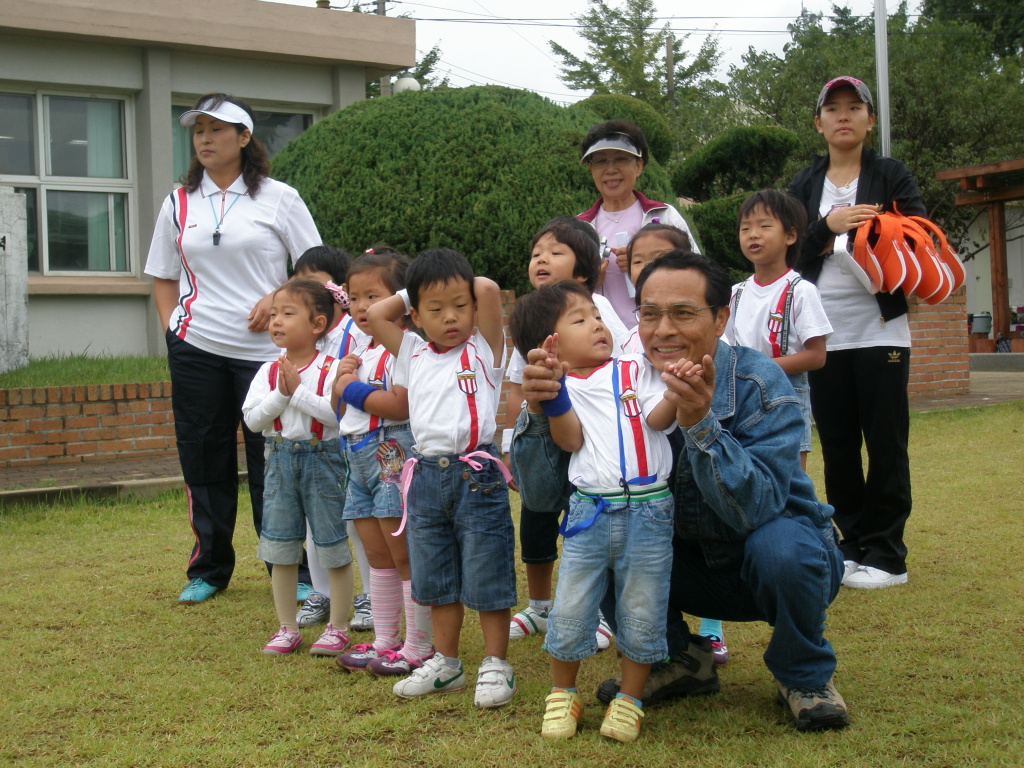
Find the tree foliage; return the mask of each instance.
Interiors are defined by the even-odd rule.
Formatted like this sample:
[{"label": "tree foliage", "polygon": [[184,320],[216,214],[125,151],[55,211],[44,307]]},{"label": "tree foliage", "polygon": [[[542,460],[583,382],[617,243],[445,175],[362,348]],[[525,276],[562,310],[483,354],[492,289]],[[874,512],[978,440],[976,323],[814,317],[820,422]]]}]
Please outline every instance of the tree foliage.
[{"label": "tree foliage", "polygon": [[[580,213],[592,204],[596,196],[591,177],[578,161],[578,144],[589,127],[603,118],[585,109],[566,109],[530,92],[494,86],[403,93],[391,98],[360,101],[319,121],[274,156],[273,175],[298,189],[309,208],[325,241],[358,253],[374,242],[384,241],[411,255],[429,247],[448,246],[466,254],[477,271],[520,293],[529,288],[526,273],[531,235],[553,216]],[[673,201],[667,174],[656,161],[646,166],[639,187],[652,198]]]},{"label": "tree foliage", "polygon": [[1005,57],[1024,53],[1024,8],[1019,0],[923,0],[921,12],[928,17],[975,27],[976,31],[985,30],[991,34],[993,54],[999,57]]},{"label": "tree foliage", "polygon": [[[712,77],[721,55],[716,38],[708,37],[694,54],[684,48],[690,36],[675,37],[667,24],[659,28],[653,0],[624,0],[621,7],[602,0],[588,0],[588,9],[576,18],[580,25],[579,35],[588,43],[586,53],[580,57],[552,41],[551,48],[562,60],[561,79],[571,90],[589,90],[597,94],[626,94],[647,104],[667,117],[676,139],[684,150],[714,130],[713,119],[725,115],[724,86]],[[669,43],[673,51],[674,99],[669,96],[666,50]]]},{"label": "tree foliage", "polygon": [[660,163],[667,163],[673,151],[673,138],[671,129],[664,117],[649,105],[635,98],[621,94],[594,94],[570,108],[587,110],[597,115],[604,120],[623,118],[630,120],[641,128],[648,142],[651,155]]},{"label": "tree foliage", "polygon": [[674,191],[679,195],[701,201],[745,191],[749,192],[778,185],[788,158],[800,147],[800,140],[793,131],[773,126],[737,126],[727,130],[672,169],[671,174]]},{"label": "tree foliage", "polygon": [[[959,243],[974,212],[954,209],[955,186],[935,180],[935,173],[941,169],[1006,159],[1024,154],[1024,134],[1018,125],[1024,106],[1020,57],[1012,56],[997,60],[992,56],[992,37],[971,26],[926,16],[911,22],[904,4],[888,19],[892,154],[909,165],[932,217]],[[780,125],[797,133],[801,146],[785,171],[788,178],[826,148],[813,125],[814,104],[820,87],[831,78],[844,73],[864,79],[876,94],[873,25],[871,19],[854,17],[847,9],[834,7],[833,26],[826,32],[821,18],[804,13],[791,26],[792,39],[781,56],[751,49],[743,56],[744,65],[730,69],[732,97],[748,109],[748,122]]]}]

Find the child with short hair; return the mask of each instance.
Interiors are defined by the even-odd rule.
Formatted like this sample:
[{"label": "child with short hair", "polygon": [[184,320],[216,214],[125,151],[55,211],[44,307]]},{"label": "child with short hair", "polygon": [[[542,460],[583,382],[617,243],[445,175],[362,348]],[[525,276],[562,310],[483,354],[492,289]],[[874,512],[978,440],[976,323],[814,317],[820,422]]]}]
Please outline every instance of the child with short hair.
[{"label": "child with short hair", "polygon": [[644,356],[632,355],[613,357],[609,333],[585,288],[570,280],[544,287],[517,300],[509,322],[516,347],[525,358],[532,349],[544,350],[548,366],[565,371],[557,398],[542,404],[555,444],[570,453],[569,480],[576,488],[560,530],[564,536],[562,562],[545,644],[552,661],[552,692],[548,695],[541,733],[547,739],[564,739],[575,735],[583,705],[575,683],[581,660],[597,651],[594,635],[598,606],[612,581],[616,598],[617,645],[622,654],[622,680],[619,694],[611,701],[601,727],[602,735],[627,743],[637,739],[643,714],[641,696],[652,665],[667,656],[666,621],[672,555],[673,501],[667,482],[673,459],[666,431],[675,428],[676,409],[664,396],[666,385]]},{"label": "child with short hair", "polygon": [[[332,392],[341,418],[340,430],[349,469],[344,518],[352,523],[364,542],[370,566],[368,586],[374,609],[374,642],[354,645],[335,660],[340,668],[351,671],[365,670],[380,676],[406,675],[435,653],[430,645],[430,610],[412,601],[408,552],[404,533],[397,535],[403,508],[398,478],[406,458],[412,454],[413,437],[409,425],[408,391],[393,381],[394,356],[371,335],[368,344],[357,354],[349,354],[340,360]],[[347,285],[351,316],[362,332],[369,332],[368,309],[404,287],[409,258],[389,248],[377,247],[364,253],[349,269]],[[405,642],[400,638],[403,609],[406,622]]]},{"label": "child with short hair", "polygon": [[[641,228],[633,237],[627,246],[626,254],[627,274],[627,287],[632,292],[640,273],[647,264],[668,251],[676,249],[691,250],[692,244],[688,233],[677,227],[654,220]],[[638,325],[634,325],[622,347],[624,353],[631,354],[643,354],[643,347],[639,338]]]},{"label": "child with short hair", "polygon": [[[339,360],[349,353],[357,352],[365,346],[367,338],[348,313],[348,298],[344,288],[352,259],[344,249],[325,244],[307,249],[293,265],[293,279],[312,279],[325,285],[330,290],[335,301],[334,311],[325,334],[317,343],[317,348]],[[330,612],[330,592],[326,569],[319,564],[311,533],[307,528],[306,551],[312,586],[295,618],[300,628],[328,621]],[[347,524],[347,530],[359,570],[364,592],[357,594],[353,601],[353,613],[348,626],[354,630],[373,630],[373,620],[371,602],[368,595],[369,565],[360,537],[352,524]]]},{"label": "child with short hair", "polygon": [[730,303],[731,310],[724,336],[728,344],[745,346],[758,350],[772,358],[789,377],[800,400],[805,427],[801,444],[800,467],[806,471],[807,455],[811,448],[811,414],[807,371],[820,369],[826,360],[826,338],[833,330],[814,284],[802,278],[793,268],[800,251],[801,237],[806,228],[806,211],[798,199],[778,190],[767,189],[748,195],[740,209],[737,228],[742,253],[754,266],[754,275],[734,286]]},{"label": "child with short hair", "polygon": [[[493,444],[505,351],[500,292],[496,282],[476,275],[465,257],[450,249],[438,248],[421,252],[406,272],[407,291],[381,301],[367,310],[372,336],[398,357],[393,382],[408,389],[410,421],[417,457],[405,463],[402,484],[407,489],[406,506],[412,597],[418,603],[431,606],[435,654],[393,688],[403,698],[460,690],[466,683],[459,655],[459,643],[465,608],[478,611],[486,655],[478,671],[474,703],[484,709],[506,704],[517,690],[513,669],[506,659],[510,610],[515,604],[514,535],[507,485],[508,474]],[[427,340],[405,333],[394,323],[408,312]]]},{"label": "child with short hair", "polygon": [[[618,353],[629,334],[607,297],[594,293],[600,274],[600,238],[592,226],[571,216],[560,216],[550,220],[533,236],[530,247],[531,255],[528,267],[528,278],[534,289],[564,280],[574,280],[586,286],[614,338],[614,351]],[[533,510],[521,504],[520,515],[521,557],[526,569],[529,604],[511,618],[509,630],[510,640],[545,633],[547,619],[552,603],[552,587],[554,563],[558,556],[557,542],[558,530],[557,519],[562,510]],[[506,423],[502,441],[503,453],[508,453],[512,432],[523,401],[522,385],[524,358],[514,348],[507,370],[510,387],[506,411]],[[602,617],[596,635],[600,651],[610,647],[612,630]]]},{"label": "child with short hair", "polygon": [[311,655],[331,656],[340,654],[350,642],[343,628],[353,584],[350,547],[341,513],[345,486],[345,468],[340,455],[337,421],[332,408],[330,393],[336,371],[333,358],[316,348],[317,341],[324,335],[334,307],[333,297],[323,285],[310,279],[288,282],[273,294],[268,328],[272,343],[286,351],[275,362],[263,364],[254,378],[242,408],[244,421],[253,432],[263,431],[266,444],[263,526],[256,555],[272,566],[272,590],[280,628],[262,649],[265,655],[282,655],[294,652],[302,643],[294,609],[299,565],[308,522],[319,562],[326,568],[334,601],[328,626],[310,650]]}]

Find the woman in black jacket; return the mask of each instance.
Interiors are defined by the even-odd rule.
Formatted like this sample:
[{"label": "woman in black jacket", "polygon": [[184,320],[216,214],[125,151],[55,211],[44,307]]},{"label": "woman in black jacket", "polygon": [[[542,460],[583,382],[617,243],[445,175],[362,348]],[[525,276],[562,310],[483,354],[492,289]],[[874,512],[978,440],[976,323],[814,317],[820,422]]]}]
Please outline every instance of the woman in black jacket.
[{"label": "woman in black jacket", "polygon": [[[854,77],[839,77],[828,82],[819,92],[814,123],[828,145],[828,153],[797,174],[788,190],[806,205],[809,223],[797,267],[804,278],[816,284],[835,332],[829,338],[826,365],[810,374],[812,410],[822,445],[827,501],[834,506],[846,566],[845,587],[876,588],[907,583],[904,529],[912,507],[908,451],[909,419],[908,392],[910,337],[906,298],[901,290],[872,294],[859,277],[851,256],[853,232],[883,211],[897,210],[906,215],[927,215],[916,185],[904,163],[879,156],[865,144],[876,122],[868,86]],[[868,464],[866,476],[861,461],[861,442],[867,446]]]}]

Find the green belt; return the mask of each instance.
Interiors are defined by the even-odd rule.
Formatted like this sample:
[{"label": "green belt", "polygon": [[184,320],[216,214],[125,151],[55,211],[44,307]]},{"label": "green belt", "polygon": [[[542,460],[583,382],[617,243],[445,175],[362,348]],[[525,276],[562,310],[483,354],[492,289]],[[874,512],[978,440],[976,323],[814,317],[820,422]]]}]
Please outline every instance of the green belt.
[{"label": "green belt", "polygon": [[608,491],[591,491],[577,489],[574,494],[577,498],[584,499],[602,498],[609,502],[646,501],[650,501],[672,496],[667,484],[659,484],[651,487],[643,486],[629,486],[628,494],[622,490]]}]

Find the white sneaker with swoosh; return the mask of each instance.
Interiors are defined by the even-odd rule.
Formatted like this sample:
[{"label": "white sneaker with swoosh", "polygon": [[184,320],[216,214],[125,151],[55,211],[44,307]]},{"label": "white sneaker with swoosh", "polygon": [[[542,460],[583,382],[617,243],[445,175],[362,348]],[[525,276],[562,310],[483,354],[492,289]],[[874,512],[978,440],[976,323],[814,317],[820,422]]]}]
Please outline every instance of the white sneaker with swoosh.
[{"label": "white sneaker with swoosh", "polygon": [[423,666],[413,671],[411,675],[399,681],[394,685],[393,690],[396,695],[403,698],[413,698],[430,694],[451,692],[461,690],[465,685],[465,677],[461,661],[457,669],[453,669],[447,664],[444,656],[437,652],[434,656],[424,662]]},{"label": "white sneaker with swoosh", "polygon": [[493,656],[487,656],[482,662],[479,668],[474,701],[475,705],[480,708],[494,708],[499,707],[509,702],[517,690],[515,679],[512,667],[507,661]]}]

